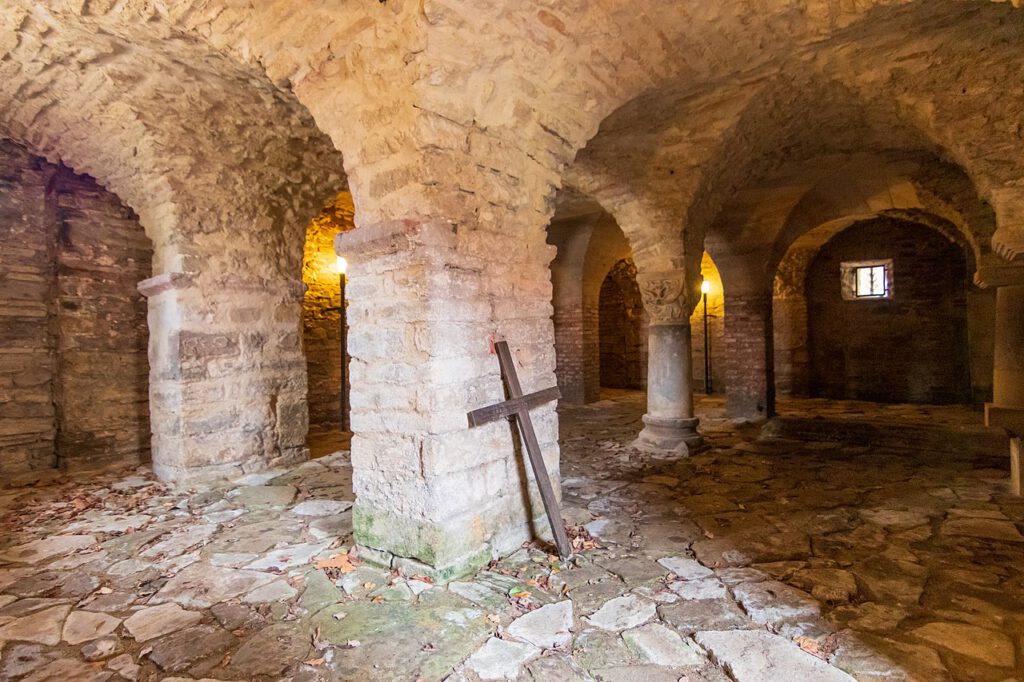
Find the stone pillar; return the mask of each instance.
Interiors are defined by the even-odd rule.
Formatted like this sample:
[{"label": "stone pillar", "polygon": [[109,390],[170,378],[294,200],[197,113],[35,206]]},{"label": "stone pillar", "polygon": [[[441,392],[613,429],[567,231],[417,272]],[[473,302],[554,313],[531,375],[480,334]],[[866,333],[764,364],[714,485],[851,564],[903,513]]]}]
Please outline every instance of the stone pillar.
[{"label": "stone pillar", "polygon": [[153,470],[160,479],[177,483],[235,476],[273,466],[297,462],[309,456],[305,441],[308,424],[305,363],[301,347],[301,282],[236,278],[214,281],[193,274],[176,272],[158,275],[140,283],[139,291],[148,298],[150,394]]},{"label": "stone pillar", "polygon": [[1012,483],[1015,494],[1020,495],[1022,491],[1021,470],[1021,439],[1024,435],[1024,284],[1000,287],[997,291],[996,304],[996,323],[993,386],[993,402],[986,405],[986,425],[1006,428],[1011,437],[1011,453]]},{"label": "stone pillar", "polygon": [[[549,532],[532,473],[519,451],[517,430],[506,419],[470,430],[467,420],[468,411],[504,400],[498,361],[491,348],[493,338],[507,339],[526,393],[555,385],[550,272],[547,266],[554,254],[541,228],[513,237],[495,227],[412,218],[364,224],[336,239],[337,249],[349,259],[348,293],[353,482],[356,501],[353,513],[354,534],[362,559],[445,580],[472,572],[496,556],[513,551],[526,539]],[[552,403],[530,411],[554,489],[559,491],[557,417]]]},{"label": "stone pillar", "polygon": [[725,293],[725,345],[727,413],[729,417],[759,421],[773,416],[775,409],[775,392],[772,317],[772,300],[770,292],[744,293],[732,293],[727,289]]},{"label": "stone pillar", "polygon": [[639,274],[637,280],[649,318],[648,337],[647,413],[643,417],[644,427],[632,445],[643,451],[684,456],[700,448],[704,441],[697,431],[698,419],[694,416],[693,405],[691,343],[689,316],[690,308],[686,294],[686,280],[682,270]]}]

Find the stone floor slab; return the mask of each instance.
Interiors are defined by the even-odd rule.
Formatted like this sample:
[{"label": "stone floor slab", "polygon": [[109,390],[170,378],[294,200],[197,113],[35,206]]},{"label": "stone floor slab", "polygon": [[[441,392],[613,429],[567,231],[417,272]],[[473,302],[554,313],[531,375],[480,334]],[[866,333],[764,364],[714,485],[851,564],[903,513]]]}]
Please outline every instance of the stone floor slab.
[{"label": "stone floor slab", "polygon": [[714,659],[727,670],[736,682],[778,682],[782,680],[813,680],[817,682],[855,682],[853,677],[804,651],[782,636],[759,630],[734,630],[732,631],[700,632],[695,635],[696,642],[709,652]]}]

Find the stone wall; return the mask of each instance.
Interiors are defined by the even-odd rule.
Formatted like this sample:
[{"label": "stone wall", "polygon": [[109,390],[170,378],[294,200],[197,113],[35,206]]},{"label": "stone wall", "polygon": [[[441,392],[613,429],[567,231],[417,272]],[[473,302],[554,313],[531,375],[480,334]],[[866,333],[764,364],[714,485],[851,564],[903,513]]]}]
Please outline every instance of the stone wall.
[{"label": "stone wall", "polygon": [[341,302],[341,283],[333,237],[352,228],[354,209],[350,193],[343,192],[322,214],[312,221],[307,232],[303,264],[303,281],[307,287],[303,301],[303,344],[306,359],[309,415],[310,426],[334,428],[339,426],[341,420],[340,403],[342,383],[340,306]]},{"label": "stone wall", "polygon": [[[826,244],[811,264],[807,278],[811,383],[813,395],[834,398],[848,398],[895,402],[950,403],[970,400],[966,302],[968,275],[964,250],[932,229],[911,223],[879,219],[853,225]],[[893,297],[881,300],[842,300],[839,272],[841,262],[893,258]]]},{"label": "stone wall", "polygon": [[149,458],[147,331],[145,302],[135,285],[150,274],[152,250],[133,213],[90,178],[42,162],[15,145],[0,142],[0,230],[4,245],[0,258],[0,409],[0,472],[11,481],[57,466],[67,470],[95,469],[114,464],[137,463]]},{"label": "stone wall", "polygon": [[642,389],[646,386],[647,360],[647,344],[646,321],[639,288],[636,281],[636,268],[631,260],[625,259],[617,263],[608,274],[601,286],[599,317],[599,346],[600,386],[609,388]]}]

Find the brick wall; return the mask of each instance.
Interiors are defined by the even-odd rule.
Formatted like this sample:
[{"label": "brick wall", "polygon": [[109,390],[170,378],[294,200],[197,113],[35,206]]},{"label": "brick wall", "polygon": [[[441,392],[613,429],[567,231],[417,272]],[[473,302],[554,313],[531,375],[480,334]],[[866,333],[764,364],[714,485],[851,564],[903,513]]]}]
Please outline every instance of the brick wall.
[{"label": "brick wall", "polygon": [[[967,263],[962,250],[935,231],[917,224],[880,219],[851,226],[826,244],[811,263],[807,278],[811,388],[815,396],[901,402],[944,403],[970,400],[967,330]],[[840,284],[840,262],[893,258],[893,298],[889,300],[842,300]]]},{"label": "brick wall", "polygon": [[311,426],[336,428],[340,423],[341,369],[341,329],[340,310],[341,286],[334,243],[334,235],[352,228],[354,209],[350,193],[344,192],[336,199],[335,203],[311,223],[307,231],[303,265],[303,282],[308,286],[303,301],[303,341],[307,370],[309,421]]},{"label": "brick wall", "polygon": [[53,388],[58,420],[57,451],[61,467],[70,470],[95,469],[110,465],[138,463],[149,459],[148,352],[147,305],[136,289],[137,283],[151,275],[152,247],[133,212],[92,180],[61,168],[56,174],[51,201],[55,201],[57,214],[56,325],[58,370]]},{"label": "brick wall", "polygon": [[[701,264],[701,276],[711,284],[707,294],[708,336],[710,351],[711,384],[714,393],[725,392],[727,381],[726,371],[725,316],[724,294],[722,278],[710,255],[705,251]],[[690,319],[691,329],[693,384],[694,392],[706,392],[705,373],[704,307],[702,299],[696,306]]]},{"label": "brick wall", "polygon": [[625,259],[617,263],[608,274],[601,286],[599,315],[600,353],[600,383],[602,387],[615,388],[643,389],[646,385],[647,334],[642,301],[636,278],[636,269],[631,260]]},{"label": "brick wall", "polygon": [[0,140],[0,302],[0,484],[14,474],[56,467],[56,424],[53,400],[53,383],[56,341],[53,322],[55,274],[56,225],[50,213],[46,195],[54,168],[40,162],[19,147]]},{"label": "brick wall", "polygon": [[151,246],[133,213],[91,179],[37,160],[16,145],[0,141],[0,235],[5,248],[0,249],[0,474],[6,482],[56,465],[71,471],[142,462],[149,457],[148,384],[146,305],[135,285],[151,273]]},{"label": "brick wall", "polygon": [[731,417],[754,419],[770,417],[774,412],[775,392],[772,359],[772,302],[769,294],[759,295],[726,294],[725,302],[725,327],[727,402],[727,412]]}]

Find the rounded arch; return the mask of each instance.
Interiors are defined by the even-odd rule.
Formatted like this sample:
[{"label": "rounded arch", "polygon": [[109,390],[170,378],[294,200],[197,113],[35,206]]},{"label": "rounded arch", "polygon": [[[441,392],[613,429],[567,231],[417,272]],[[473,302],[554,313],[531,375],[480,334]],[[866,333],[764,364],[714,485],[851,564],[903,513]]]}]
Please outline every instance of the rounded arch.
[{"label": "rounded arch", "polygon": [[[966,335],[967,355],[964,365],[968,370],[972,398],[976,401],[985,400],[991,391],[991,348],[993,324],[993,291],[976,288],[971,284],[969,276],[978,266],[973,249],[962,231],[946,219],[919,209],[885,209],[874,212],[846,215],[827,221],[808,230],[791,242],[775,270],[772,295],[773,335],[773,363],[776,389],[780,395],[811,395],[813,386],[810,334],[810,320],[808,290],[810,269],[824,248],[845,232],[859,225],[885,223],[889,227],[882,233],[877,250],[860,254],[865,258],[878,258],[899,248],[894,242],[900,239],[901,230],[925,230],[935,236],[924,239],[933,251],[939,250],[938,244],[945,242],[962,255],[968,277],[957,286],[954,298],[963,300],[967,317],[949,329],[950,338]],[[832,293],[839,291],[840,283],[838,269],[828,289]],[[924,275],[912,270],[913,277],[919,281]],[[902,257],[905,261],[908,253],[904,248]],[[935,276],[940,277],[942,271],[940,267]]]},{"label": "rounded arch", "polygon": [[[662,197],[662,205],[647,214],[672,216],[663,223],[647,219],[647,243],[676,243],[670,257],[694,267],[702,239],[720,227],[719,220],[736,194],[809,159],[835,154],[884,153],[952,159],[986,200],[994,178],[1021,177],[1021,161],[1012,154],[1019,141],[1011,139],[1019,121],[1020,97],[1003,97],[998,86],[989,91],[1001,100],[986,109],[999,119],[1002,138],[986,134],[990,121],[979,117],[968,140],[957,140],[961,124],[952,115],[941,130],[926,117],[928,101],[940,102],[949,113],[957,112],[955,98],[972,87],[953,65],[962,46],[982,45],[986,49],[971,51],[971,69],[984,70],[988,59],[995,59],[997,73],[1021,62],[1012,52],[1022,27],[1006,5],[949,3],[903,3],[898,6],[865,8],[863,14],[828,23],[809,51],[814,56],[798,64],[783,61],[785,77],[778,76],[779,62],[755,63],[746,79],[725,84],[708,79],[701,88],[670,77],[610,113],[568,173],[572,182],[589,182],[608,195],[609,210],[616,213],[615,203],[647,194]],[[904,52],[910,44],[917,55],[929,54],[934,47],[943,66],[913,61],[915,68],[898,67],[883,55]],[[903,91],[877,73],[898,68],[900,77],[923,103],[915,107],[904,102]],[[942,31],[954,25],[960,41],[948,41]],[[857,70],[850,68],[849,45],[856,45]],[[990,164],[988,156],[1002,160]]]},{"label": "rounded arch", "polygon": [[959,169],[932,159],[889,159],[866,156],[853,159],[819,180],[801,196],[778,230],[769,264],[769,273],[774,273],[792,247],[812,234],[820,236],[873,216],[901,217],[926,224],[961,244],[968,251],[973,273],[991,250],[990,242],[995,226],[991,213],[976,195],[966,175]]},{"label": "rounded arch", "polygon": [[26,144],[34,153],[92,176],[134,208],[156,248],[156,272],[260,271],[264,277],[298,277],[305,224],[343,184],[340,155],[292,95],[273,86],[261,72],[246,68],[194,37],[173,30],[159,21],[120,22],[63,12],[46,13],[36,10],[12,10],[17,20],[8,24],[1,93],[0,134]]},{"label": "rounded arch", "polygon": [[564,397],[571,402],[585,403],[599,399],[600,377],[599,305],[602,284],[615,263],[630,256],[630,245],[614,219],[594,200],[572,188],[566,188],[560,193],[555,215],[548,228],[548,243],[556,247],[556,255],[551,264],[552,295],[556,356],[556,375]]}]

